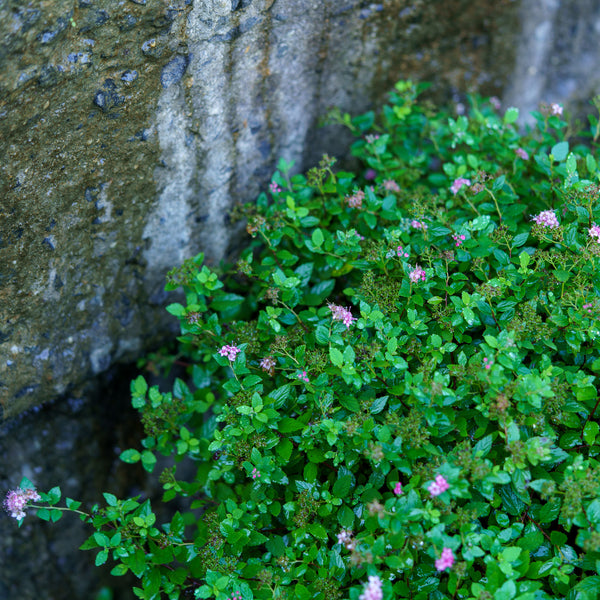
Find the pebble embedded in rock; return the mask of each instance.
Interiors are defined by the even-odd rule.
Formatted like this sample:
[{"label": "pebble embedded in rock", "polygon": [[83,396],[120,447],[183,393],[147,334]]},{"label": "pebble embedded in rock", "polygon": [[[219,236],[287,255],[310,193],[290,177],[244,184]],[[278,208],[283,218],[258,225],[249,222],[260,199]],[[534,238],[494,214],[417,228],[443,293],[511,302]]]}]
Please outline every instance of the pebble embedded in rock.
[{"label": "pebble embedded in rock", "polygon": [[187,67],[189,60],[187,56],[177,55],[163,68],[160,79],[163,87],[167,88],[181,80]]}]

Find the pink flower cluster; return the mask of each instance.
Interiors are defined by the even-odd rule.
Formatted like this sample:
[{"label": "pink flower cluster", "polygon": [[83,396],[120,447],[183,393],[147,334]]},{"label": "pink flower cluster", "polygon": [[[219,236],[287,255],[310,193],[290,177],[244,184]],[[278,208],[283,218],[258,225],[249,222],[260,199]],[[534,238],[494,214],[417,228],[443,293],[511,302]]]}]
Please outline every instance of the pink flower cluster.
[{"label": "pink flower cluster", "polygon": [[497,97],[493,96],[489,98],[490,103],[496,110],[500,110],[501,106],[501,102],[500,101]]},{"label": "pink flower cluster", "polygon": [[41,497],[34,488],[17,488],[19,489],[9,491],[4,502],[4,506],[9,515],[19,521],[23,519],[26,515],[24,510],[29,502],[41,500]]},{"label": "pink flower cluster", "polygon": [[352,315],[350,310],[341,306],[330,303],[328,303],[328,307],[332,313],[332,317],[334,321],[342,321],[349,330],[350,326],[357,320]]},{"label": "pink flower cluster", "polygon": [[483,360],[483,365],[486,370],[490,370],[493,363],[491,360],[486,357],[484,357]]},{"label": "pink flower cluster", "polygon": [[400,258],[408,258],[409,256],[409,254],[405,251],[404,250],[402,246],[398,246],[397,249],[397,256]]},{"label": "pink flower cluster", "polygon": [[428,228],[426,223],[415,219],[414,219],[410,222],[410,226],[415,229],[422,229],[424,232]]},{"label": "pink flower cluster", "polygon": [[593,311],[593,303],[587,303],[582,306],[583,311],[584,310],[587,310],[588,313],[592,313]]},{"label": "pink flower cluster", "polygon": [[282,190],[280,186],[275,182],[271,182],[269,186],[270,187],[270,191],[274,194],[276,193],[280,193]]},{"label": "pink flower cluster", "polygon": [[231,594],[231,597],[228,598],[228,600],[242,600],[242,595],[240,591],[236,591]]},{"label": "pink flower cluster", "polygon": [[365,588],[363,592],[364,593],[359,596],[359,600],[383,600],[382,583],[379,577],[375,576],[369,576],[368,583]]},{"label": "pink flower cluster", "polygon": [[557,103],[552,103],[550,106],[550,110],[552,115],[558,116],[562,116],[563,112],[563,107]]},{"label": "pink flower cluster", "polygon": [[362,208],[362,203],[365,197],[364,191],[358,190],[351,196],[344,198],[349,207],[354,208]]},{"label": "pink flower cluster", "polygon": [[437,475],[434,481],[428,486],[428,490],[433,498],[434,497],[438,496],[444,492],[449,489],[449,485],[445,478],[441,475]]},{"label": "pink flower cluster", "polygon": [[412,283],[418,283],[419,281],[423,281],[423,283],[426,279],[426,274],[424,270],[419,266],[417,265],[409,274],[409,278]]},{"label": "pink flower cluster", "polygon": [[237,354],[241,351],[238,347],[231,345],[224,345],[219,351],[220,355],[227,358],[231,361],[235,361]]},{"label": "pink flower cluster", "polygon": [[396,192],[400,192],[400,188],[398,184],[393,180],[386,180],[383,182],[383,186],[386,191]]},{"label": "pink flower cluster", "polygon": [[536,224],[546,228],[553,229],[559,227],[559,223],[556,216],[554,210],[546,210],[533,217],[532,221],[533,220]]},{"label": "pink flower cluster", "polygon": [[435,561],[435,566],[438,571],[442,571],[453,566],[455,559],[451,548],[444,547],[441,554],[441,557]]},{"label": "pink flower cluster", "polygon": [[455,246],[458,247],[462,245],[463,241],[465,241],[466,237],[464,234],[453,234],[452,237],[455,242]]},{"label": "pink flower cluster", "polygon": [[251,474],[253,479],[260,478],[261,475],[259,471],[255,468],[254,467]]},{"label": "pink flower cluster", "polygon": [[366,142],[370,144],[376,141],[380,136],[377,134],[369,134],[365,136],[365,138]]},{"label": "pink flower cluster", "polygon": [[453,183],[450,188],[451,192],[455,195],[457,194],[464,185],[470,186],[471,185],[471,181],[470,180],[465,178],[460,177],[456,179],[455,179]]},{"label": "pink flower cluster", "polygon": [[353,550],[356,546],[356,541],[353,537],[353,533],[351,530],[343,529],[337,534],[338,543],[344,546],[348,550]]},{"label": "pink flower cluster", "polygon": [[276,362],[274,358],[269,356],[261,359],[259,364],[261,369],[266,372],[270,375],[274,375],[274,367],[276,366]]},{"label": "pink flower cluster", "polygon": [[394,490],[394,494],[398,496],[402,494],[403,493],[402,488],[402,484],[399,482],[395,484]]},{"label": "pink flower cluster", "polygon": [[588,230],[589,237],[591,238],[598,243],[600,243],[600,226],[594,223]]},{"label": "pink flower cluster", "polygon": [[304,370],[297,374],[297,378],[306,383],[309,383],[309,378],[306,371]]},{"label": "pink flower cluster", "polygon": [[529,155],[525,150],[521,148],[517,148],[515,151],[515,154],[520,158],[524,160],[529,160]]}]

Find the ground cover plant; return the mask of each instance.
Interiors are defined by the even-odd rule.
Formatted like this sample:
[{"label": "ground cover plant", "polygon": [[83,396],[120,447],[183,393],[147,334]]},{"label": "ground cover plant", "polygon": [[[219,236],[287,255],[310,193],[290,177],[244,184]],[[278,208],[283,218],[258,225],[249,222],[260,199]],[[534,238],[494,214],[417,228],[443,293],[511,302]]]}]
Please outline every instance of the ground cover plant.
[{"label": "ground cover plant", "polygon": [[[158,454],[174,457],[174,464],[160,473],[165,502],[183,498],[187,507],[160,525],[147,498],[119,499],[106,492],[104,505],[85,510],[71,498],[62,506],[59,488],[38,494],[27,480],[7,497],[6,508],[21,522],[26,507],[34,505],[40,518],[58,520],[65,510],[77,511],[95,530],[83,548],[97,552],[96,564],[112,561],[114,576],[130,571],[140,579],[134,594],[146,600],[162,598],[377,600],[383,599],[592,600],[600,588],[600,484],[597,376],[600,371],[600,211],[597,162],[589,145],[570,146],[560,105],[548,105],[535,114],[536,126],[525,134],[518,133],[516,108],[501,113],[495,102],[472,98],[466,115],[456,116],[418,101],[423,87],[400,81],[380,114],[333,115],[357,135],[351,151],[361,162],[361,175],[337,170],[329,157],[305,175],[290,175],[292,165],[281,161],[268,192],[238,211],[251,237],[236,266],[218,275],[197,256],[169,273],[167,289],[183,287],[186,301],[167,308],[182,323],[177,360],[188,364],[189,382],[177,380],[171,392],[149,387],[141,375],[131,385],[133,407],[139,410],[146,434],[141,448],[124,450],[122,459],[154,471]],[[598,136],[598,120],[590,117],[590,146]],[[179,467],[192,463],[194,476],[184,480]]]}]

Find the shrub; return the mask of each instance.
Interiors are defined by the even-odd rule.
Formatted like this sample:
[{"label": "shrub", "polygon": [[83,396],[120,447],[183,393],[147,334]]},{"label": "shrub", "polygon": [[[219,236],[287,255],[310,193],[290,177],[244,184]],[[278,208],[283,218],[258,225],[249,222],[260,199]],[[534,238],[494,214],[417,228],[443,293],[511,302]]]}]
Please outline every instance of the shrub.
[{"label": "shrub", "polygon": [[[189,362],[189,384],[177,379],[171,393],[148,387],[142,375],[131,384],[133,406],[140,411],[146,434],[141,449],[126,449],[121,458],[153,470],[159,453],[175,460],[161,475],[165,502],[184,497],[190,506],[159,527],[148,500],[105,497],[108,506],[81,515],[96,530],[83,548],[98,550],[97,565],[112,557],[116,576],[131,570],[139,579],[138,598],[266,598],[375,600],[380,598],[530,600],[595,598],[600,585],[600,483],[596,375],[600,370],[599,274],[600,236],[599,171],[592,151],[561,140],[566,125],[556,104],[535,113],[536,127],[522,136],[515,125],[519,113],[511,107],[501,117],[490,103],[472,98],[469,114],[454,118],[417,100],[422,87],[400,81],[380,115],[335,115],[358,136],[351,150],[364,166],[363,176],[335,170],[329,157],[305,175],[290,175],[292,165],[281,160],[269,192],[239,211],[252,238],[235,267],[219,276],[197,256],[169,273],[167,289],[184,288],[185,304],[173,303],[166,309],[181,322],[180,359]],[[49,506],[38,510],[40,518],[59,519],[59,488],[41,496]],[[194,477],[178,478],[178,466],[185,457],[194,463]]]}]

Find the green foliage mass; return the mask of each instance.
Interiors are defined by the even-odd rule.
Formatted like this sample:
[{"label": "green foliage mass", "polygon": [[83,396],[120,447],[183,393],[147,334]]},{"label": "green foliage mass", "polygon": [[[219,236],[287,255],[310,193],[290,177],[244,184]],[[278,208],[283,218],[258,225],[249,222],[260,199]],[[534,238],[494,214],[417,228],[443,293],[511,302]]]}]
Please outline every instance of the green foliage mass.
[{"label": "green foliage mass", "polygon": [[[597,375],[600,370],[600,235],[599,170],[594,154],[586,145],[572,147],[564,139],[566,124],[554,106],[535,113],[536,127],[522,135],[516,125],[516,108],[499,115],[487,101],[471,98],[468,114],[456,118],[417,100],[422,87],[401,81],[379,115],[336,116],[358,136],[351,153],[361,161],[367,178],[337,170],[329,157],[305,175],[291,175],[292,165],[281,160],[269,193],[237,211],[252,236],[236,267],[218,275],[197,256],[169,274],[167,290],[183,287],[186,302],[167,307],[181,321],[179,360],[189,363],[189,382],[177,380],[171,393],[148,387],[141,375],[132,384],[133,406],[140,411],[146,434],[142,449],[125,450],[121,459],[154,470],[158,454],[174,457],[174,465],[160,475],[166,502],[183,497],[188,505],[168,523],[159,525],[147,499],[119,500],[106,493],[107,508],[95,508],[88,518],[97,530],[84,547],[99,549],[97,564],[113,559],[115,576],[131,570],[141,581],[135,592],[139,598],[226,598],[318,600],[378,598],[364,589],[369,577],[380,578],[383,599],[592,600],[600,588],[600,480]],[[178,466],[185,457],[194,463],[194,477],[178,478]],[[439,567],[443,549],[452,550],[451,566]]]}]

